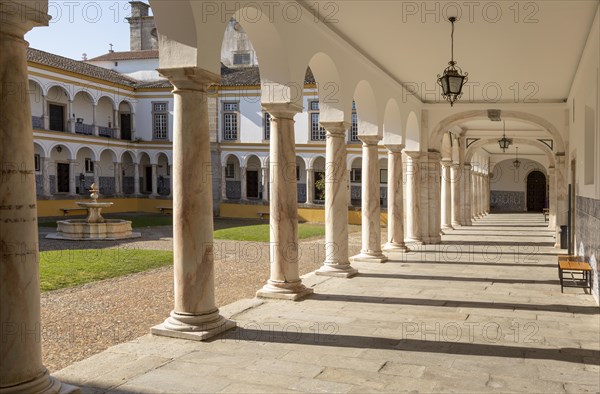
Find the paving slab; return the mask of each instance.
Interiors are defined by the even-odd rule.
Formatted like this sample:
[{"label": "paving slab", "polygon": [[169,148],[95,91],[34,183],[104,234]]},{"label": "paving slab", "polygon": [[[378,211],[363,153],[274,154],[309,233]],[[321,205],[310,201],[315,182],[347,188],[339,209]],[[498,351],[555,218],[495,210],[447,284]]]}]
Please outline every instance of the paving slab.
[{"label": "paving slab", "polygon": [[[237,322],[236,328],[208,341],[196,342],[148,335],[114,347],[87,360],[72,365],[55,374],[63,381],[84,386],[84,392],[143,393],[174,392],[300,392],[383,393],[407,391],[440,392],[600,392],[600,310],[591,296],[580,289],[561,293],[557,278],[556,258],[551,231],[544,227],[543,216],[538,214],[504,214],[487,216],[475,222],[473,227],[450,230],[442,236],[443,244],[418,246],[409,253],[389,253],[390,260],[384,264],[352,263],[361,273],[349,279],[304,275],[307,285],[314,289],[314,294],[301,301],[244,299],[221,308],[223,314]],[[350,243],[359,243],[360,234],[351,234]],[[519,225],[514,229],[494,226],[507,223]]]}]

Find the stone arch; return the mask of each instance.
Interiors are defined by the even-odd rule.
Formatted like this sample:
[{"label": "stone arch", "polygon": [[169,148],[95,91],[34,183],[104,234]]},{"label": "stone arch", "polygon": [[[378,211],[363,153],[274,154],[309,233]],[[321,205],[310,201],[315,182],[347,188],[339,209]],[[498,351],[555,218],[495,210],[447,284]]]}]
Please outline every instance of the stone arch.
[{"label": "stone arch", "polygon": [[234,157],[238,162],[239,167],[243,163],[243,159],[240,157],[238,153],[234,152],[223,152],[221,157],[222,161],[221,162],[222,166],[225,166],[227,163],[230,157]]},{"label": "stone arch", "polygon": [[[451,127],[456,126],[465,121],[470,120],[475,120],[488,119],[488,114],[487,110],[473,110],[454,114],[445,118],[434,127],[429,139],[429,147],[433,149],[440,146],[442,134]],[[503,119],[514,119],[539,126],[545,129],[551,136],[555,143],[555,152],[565,152],[565,146],[564,141],[557,128],[551,123],[542,117],[525,112],[510,110],[502,110],[501,115]]]},{"label": "stone arch", "polygon": [[414,111],[411,111],[408,116],[406,125],[405,138],[405,150],[410,151],[420,151],[420,129],[418,117]]},{"label": "stone arch", "polygon": [[402,144],[404,141],[404,130],[401,113],[398,103],[394,98],[390,98],[386,105],[383,124],[383,134],[384,144]]},{"label": "stone arch", "polygon": [[324,122],[329,121],[351,121],[350,116],[352,103],[347,101],[344,95],[343,87],[338,69],[333,59],[328,55],[322,52],[318,52],[313,55],[308,64],[317,84],[318,92],[319,96],[320,120]]},{"label": "stone arch", "polygon": [[68,159],[72,160],[76,157],[72,148],[72,147],[66,144],[59,142],[57,142],[52,145],[51,146],[48,151],[48,154],[51,155],[52,151],[60,147],[61,150],[66,150]]},{"label": "stone arch", "polygon": [[39,142],[34,141],[34,153],[39,154],[40,154],[41,157],[48,158],[49,156],[48,152],[47,151],[43,145],[38,143]]},{"label": "stone arch", "polygon": [[104,152],[109,152],[113,155],[111,155],[113,163],[114,162],[116,162],[119,156],[112,148],[104,148],[98,153],[98,157],[100,158],[106,153]]},{"label": "stone arch", "polygon": [[[47,100],[52,101],[59,102],[63,102],[72,100],[74,96],[72,94],[65,86],[57,83],[48,86],[46,93]],[[59,93],[63,93],[66,99],[59,95]]]},{"label": "stone arch", "polygon": [[373,88],[369,82],[365,80],[361,80],[356,86],[354,93],[354,99],[359,120],[358,127],[358,135],[381,135],[379,128],[377,103]]},{"label": "stone arch", "polygon": [[[517,144],[533,146],[540,149],[547,157],[551,166],[555,166],[555,159],[554,154],[547,145],[537,140],[528,139],[524,138],[513,138],[513,143]],[[499,139],[497,138],[489,138],[487,139],[481,139],[477,141],[470,145],[465,154],[464,162],[470,163],[476,151],[485,145],[495,142]]]},{"label": "stone arch", "polygon": [[135,108],[129,100],[125,99],[121,100],[119,103],[118,109],[119,107],[119,112],[130,113],[135,113]]},{"label": "stone arch", "polygon": [[248,169],[255,170],[260,170],[261,162],[261,161],[258,155],[254,154],[249,154],[244,157],[244,164],[243,166]]},{"label": "stone arch", "polygon": [[317,162],[317,160],[322,159],[325,164],[326,160],[325,156],[318,154],[316,155],[315,155],[306,159],[305,158],[307,168],[310,169],[315,169],[315,162]]},{"label": "stone arch", "polygon": [[119,157],[119,161],[122,162],[124,161],[125,157],[127,154],[133,163],[137,163],[137,155],[132,151],[128,150],[124,150]]},{"label": "stone arch", "polygon": [[95,161],[99,160],[99,156],[97,151],[90,146],[86,145],[79,145],[76,150],[75,154],[76,158],[82,150],[89,150],[92,154],[91,160]]},{"label": "stone arch", "polygon": [[441,149],[440,151],[442,160],[452,160],[453,150],[452,141],[452,136],[450,132],[447,132],[443,134],[442,139]]},{"label": "stone arch", "polygon": [[161,155],[163,155],[165,156],[167,160],[167,164],[171,164],[170,158],[167,152],[161,151],[156,151],[158,152],[154,152],[154,154],[151,159],[152,161],[152,163],[157,164]]}]

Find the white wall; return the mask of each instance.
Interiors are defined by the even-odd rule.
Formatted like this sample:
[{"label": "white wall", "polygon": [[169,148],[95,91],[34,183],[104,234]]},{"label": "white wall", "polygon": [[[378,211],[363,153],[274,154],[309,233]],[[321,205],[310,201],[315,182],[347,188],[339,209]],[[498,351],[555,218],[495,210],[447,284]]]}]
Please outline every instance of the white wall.
[{"label": "white wall", "polygon": [[535,161],[523,158],[520,157],[521,165],[517,171],[513,165],[513,159],[508,159],[496,164],[493,170],[493,174],[490,181],[490,189],[500,191],[517,191],[525,193],[526,191],[527,176],[533,171],[539,171],[543,173],[547,176],[547,172],[543,165]]}]

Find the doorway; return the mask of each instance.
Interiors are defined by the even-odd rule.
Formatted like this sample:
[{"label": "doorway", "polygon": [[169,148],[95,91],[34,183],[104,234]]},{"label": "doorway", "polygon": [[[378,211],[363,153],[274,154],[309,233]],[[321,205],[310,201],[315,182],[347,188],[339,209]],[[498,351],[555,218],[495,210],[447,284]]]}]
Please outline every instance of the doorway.
[{"label": "doorway", "polygon": [[246,173],[247,187],[247,198],[259,198],[259,182],[258,171],[248,171],[247,169]]},{"label": "doorway", "polygon": [[153,183],[152,174],[152,168],[151,166],[147,166],[146,168],[145,166],[145,186],[144,191],[147,193],[152,193],[152,187]]},{"label": "doorway", "polygon": [[532,171],[527,177],[527,212],[542,212],[544,207],[546,206],[546,176],[542,172],[538,171]]},{"label": "doorway", "polygon": [[55,131],[60,131],[65,132],[65,115],[64,117],[65,108],[63,105],[49,104],[49,126],[50,130]]},{"label": "doorway", "polygon": [[68,163],[57,163],[57,193],[69,193],[69,167],[70,167]]},{"label": "doorway", "polygon": [[131,140],[131,114],[129,113],[122,113],[121,112],[120,117],[121,139],[124,140]]}]

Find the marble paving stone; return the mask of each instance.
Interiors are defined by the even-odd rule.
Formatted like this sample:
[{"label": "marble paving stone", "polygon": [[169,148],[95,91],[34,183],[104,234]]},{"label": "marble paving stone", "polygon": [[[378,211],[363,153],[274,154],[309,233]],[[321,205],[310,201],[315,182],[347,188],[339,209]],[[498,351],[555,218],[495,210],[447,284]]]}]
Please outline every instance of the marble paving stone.
[{"label": "marble paving stone", "polygon": [[[511,254],[502,255],[496,263],[480,258],[457,257],[457,251],[449,252],[445,259],[438,259],[435,248],[428,247],[425,253],[415,253],[408,263],[393,255],[387,264],[356,263],[361,273],[350,280],[305,275],[305,283],[316,291],[299,303],[275,300],[243,301],[221,309],[224,316],[233,317],[238,327],[204,343],[146,336],[69,367],[57,374],[68,382],[95,382],[94,388],[107,387],[101,378],[114,385],[113,377],[107,374],[116,370],[115,365],[142,364],[119,388],[130,388],[134,392],[158,392],[169,387],[171,392],[195,392],[208,388],[225,392],[267,392],[275,391],[386,393],[402,391],[489,392],[598,392],[600,367],[598,307],[591,296],[579,291],[561,294],[557,283],[556,258],[550,246],[540,246],[539,260],[527,263]],[[471,231],[463,230],[461,235],[444,235],[442,239],[476,253],[495,242],[529,242],[548,230],[533,227],[534,232],[514,231],[482,241],[477,228],[490,230],[505,220],[523,225],[543,223],[542,215],[491,215],[476,220]],[[453,337],[450,330],[459,326],[462,334]],[[163,386],[153,383],[159,376],[166,381]],[[360,241],[360,234],[351,234],[350,241]],[[496,327],[503,332],[494,337]]]}]

